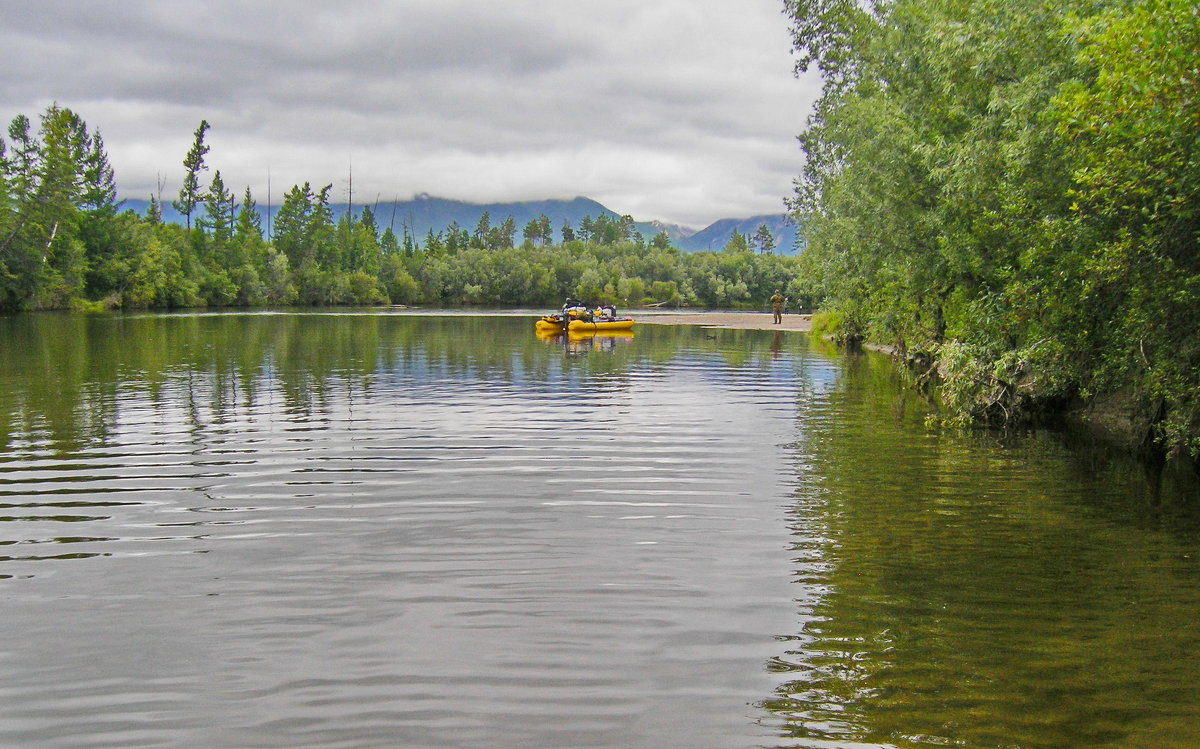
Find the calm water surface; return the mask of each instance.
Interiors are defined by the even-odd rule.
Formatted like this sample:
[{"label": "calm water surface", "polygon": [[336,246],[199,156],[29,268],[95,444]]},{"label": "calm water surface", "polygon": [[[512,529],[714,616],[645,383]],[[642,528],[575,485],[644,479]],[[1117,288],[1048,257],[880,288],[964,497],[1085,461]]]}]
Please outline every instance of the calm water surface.
[{"label": "calm water surface", "polygon": [[1041,432],[1012,436],[937,433],[923,428],[924,405],[899,387],[886,360],[816,349],[804,336],[642,325],[634,336],[561,341],[536,338],[530,318],[365,313],[82,316],[0,317],[0,747],[1200,747],[1200,495],[1191,477],[1148,475],[1137,466]]}]

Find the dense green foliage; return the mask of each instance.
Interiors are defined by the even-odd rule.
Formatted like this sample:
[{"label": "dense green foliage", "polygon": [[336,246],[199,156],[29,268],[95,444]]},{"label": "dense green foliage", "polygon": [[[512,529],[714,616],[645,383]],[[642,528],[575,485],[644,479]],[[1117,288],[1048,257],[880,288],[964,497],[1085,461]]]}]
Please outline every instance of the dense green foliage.
[{"label": "dense green foliage", "polygon": [[335,219],[330,203],[330,185],[314,191],[308,183],[290,188],[274,217],[271,237],[264,236],[261,218],[248,188],[239,202],[216,169],[206,188],[200,176],[208,170],[207,121],[201,121],[184,161],[183,185],[173,206],[186,218],[186,226],[162,222],[161,198],[152,196],[146,217],[121,210],[101,136],[70,110],[54,105],[47,110],[36,133],[28,117],[16,116],[0,146],[0,309],[18,309],[371,304],[380,303],[558,305],[568,296],[627,305],[658,303],[730,308],[761,308],[775,288],[788,289],[794,301],[804,301],[794,283],[796,259],[772,254],[768,236],[756,238],[757,248],[735,231],[724,252],[687,254],[672,247],[665,234],[647,239],[638,234],[630,217],[586,217],[576,226],[558,226],[561,243],[545,215],[526,224],[519,247],[514,219],[483,215],[473,231],[455,225],[420,239],[379,228],[370,207]]},{"label": "dense green foliage", "polygon": [[1118,401],[1146,424],[1145,440],[1177,452],[1200,453],[1200,143],[1200,12],[1191,0],[1068,0],[1050,5],[1036,0],[909,0],[863,4],[848,0],[787,0],[801,70],[816,66],[824,75],[825,91],[802,139],[808,159],[795,200],[808,244],[802,274],[839,336],[880,342],[937,367],[939,394],[961,419],[1018,420],[1047,407]]}]

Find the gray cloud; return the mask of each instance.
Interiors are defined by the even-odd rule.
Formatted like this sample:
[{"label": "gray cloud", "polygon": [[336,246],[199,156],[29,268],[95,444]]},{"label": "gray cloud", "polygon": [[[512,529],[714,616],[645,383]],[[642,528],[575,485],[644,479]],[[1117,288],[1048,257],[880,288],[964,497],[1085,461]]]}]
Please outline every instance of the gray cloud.
[{"label": "gray cloud", "polygon": [[211,122],[209,165],[235,186],[247,185],[265,202],[269,169],[275,202],[292,183],[333,184],[343,198],[351,162],[357,197],[403,198],[419,192],[467,200],[515,200],[586,195],[643,220],[658,219],[699,226],[718,218],[780,211],[802,159],[795,141],[815,92],[815,82],[792,78],[787,26],[779,0],[492,0],[373,0],[341,5],[314,0],[268,3],[215,0],[203,3],[157,0],[44,0],[0,3],[0,116],[37,115],[53,100],[74,110],[105,136],[123,196],[148,196],[163,178],[166,197],[177,191],[192,132],[202,118]]}]

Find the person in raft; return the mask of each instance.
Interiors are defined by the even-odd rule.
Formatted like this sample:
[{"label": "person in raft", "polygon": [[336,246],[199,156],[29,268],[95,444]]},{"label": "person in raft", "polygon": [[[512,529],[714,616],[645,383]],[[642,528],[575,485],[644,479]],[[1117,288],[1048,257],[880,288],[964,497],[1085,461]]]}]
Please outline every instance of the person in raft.
[{"label": "person in raft", "polygon": [[786,302],[786,298],[782,296],[778,288],[769,300],[772,308],[773,316],[773,324],[781,324],[783,309]]}]

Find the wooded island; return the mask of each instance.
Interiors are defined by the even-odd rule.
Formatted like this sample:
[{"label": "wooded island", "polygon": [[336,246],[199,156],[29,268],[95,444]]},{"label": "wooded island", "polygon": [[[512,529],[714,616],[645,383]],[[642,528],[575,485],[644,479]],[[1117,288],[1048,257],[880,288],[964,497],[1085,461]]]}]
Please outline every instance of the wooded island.
[{"label": "wooded island", "polygon": [[485,211],[473,230],[456,225],[420,238],[381,227],[369,205],[343,213],[336,221],[330,203],[331,184],[314,191],[308,183],[291,187],[274,213],[269,237],[249,188],[237,199],[217,169],[205,185],[208,122],[202,122],[184,159],[183,185],[172,204],[185,223],[163,221],[161,197],[152,195],[145,216],[122,210],[102,137],[72,111],[54,104],[45,111],[36,134],[28,117],[19,114],[8,127],[8,149],[0,140],[0,309],[83,309],[370,304],[425,304],[558,305],[568,296],[627,304],[658,303],[731,308],[760,307],[772,289],[793,281],[797,259],[774,254],[770,232],[749,237],[734,230],[723,252],[682,253],[662,233],[648,240],[636,231],[631,217],[586,216],[575,226],[552,227],[545,215],[523,227],[520,244],[512,218],[493,220]]}]

